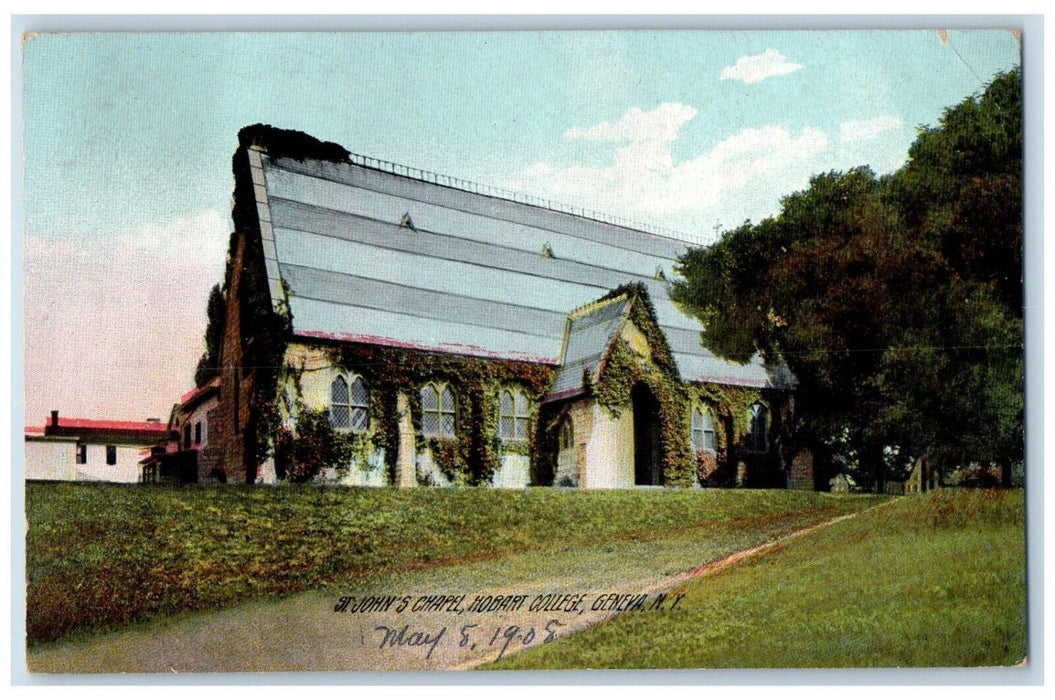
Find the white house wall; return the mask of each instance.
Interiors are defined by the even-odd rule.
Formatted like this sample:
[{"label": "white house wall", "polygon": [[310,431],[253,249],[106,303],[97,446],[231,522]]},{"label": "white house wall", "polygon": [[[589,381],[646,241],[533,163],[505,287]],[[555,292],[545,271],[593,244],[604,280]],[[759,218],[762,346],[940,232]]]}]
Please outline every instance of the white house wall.
[{"label": "white house wall", "polygon": [[[299,372],[300,399],[308,409],[315,410],[328,407],[330,399],[330,386],[338,372],[325,351],[294,342],[286,350],[286,362]],[[289,399],[297,399],[292,381],[288,381],[286,392]]]},{"label": "white house wall", "polygon": [[[217,404],[218,399],[214,397],[203,402],[194,408],[183,420],[183,426],[189,425],[191,429],[191,446],[202,451],[208,444],[209,438],[209,432],[208,412],[215,408]],[[195,442],[195,425],[200,422],[201,424],[201,438],[200,443]],[[181,431],[180,439],[182,446],[183,436]]]},{"label": "white house wall", "polygon": [[415,464],[418,477],[427,483],[434,486],[445,487],[451,486],[452,482],[442,472],[433,457],[431,449],[427,448],[416,453]]},{"label": "white house wall", "polygon": [[136,483],[140,481],[142,452],[145,446],[116,445],[116,463],[110,466],[106,462],[106,444],[86,443],[86,464],[76,464],[77,439],[57,441],[52,439],[26,439],[25,479],[76,481],[98,481],[120,483]]},{"label": "white house wall", "polygon": [[389,485],[385,460],[385,453],[383,449],[376,449],[366,464],[357,459],[353,459],[345,475],[341,476],[333,469],[326,469],[320,478],[326,481],[333,481],[345,486],[383,487]]},{"label": "white house wall", "polygon": [[25,443],[24,475],[26,480],[47,480],[70,481],[76,480],[75,447],[76,439],[60,440],[26,438]]},{"label": "white house wall", "polygon": [[138,483],[141,475],[141,468],[138,462],[143,458],[142,451],[144,446],[116,446],[116,465],[106,465],[106,445],[100,444],[87,444],[87,464],[77,466],[79,480],[116,482],[121,483]]}]

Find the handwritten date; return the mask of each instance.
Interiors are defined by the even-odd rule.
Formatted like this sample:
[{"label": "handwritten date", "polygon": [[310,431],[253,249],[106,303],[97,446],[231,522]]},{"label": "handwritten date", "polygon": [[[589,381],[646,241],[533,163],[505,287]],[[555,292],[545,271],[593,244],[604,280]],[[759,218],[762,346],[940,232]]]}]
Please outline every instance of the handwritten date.
[{"label": "handwritten date", "polygon": [[[488,649],[499,648],[497,659],[501,659],[511,648],[525,648],[537,642],[545,644],[556,639],[559,629],[565,625],[556,619],[551,619],[537,631],[535,627],[521,627],[517,625],[483,629],[477,624],[465,624],[459,630],[458,648],[474,651],[481,645]],[[445,626],[437,631],[411,631],[410,626],[406,625],[401,628],[379,625],[374,628],[381,636],[378,649],[419,648],[427,649],[425,660],[430,659],[437,647],[447,634],[449,628]]]}]

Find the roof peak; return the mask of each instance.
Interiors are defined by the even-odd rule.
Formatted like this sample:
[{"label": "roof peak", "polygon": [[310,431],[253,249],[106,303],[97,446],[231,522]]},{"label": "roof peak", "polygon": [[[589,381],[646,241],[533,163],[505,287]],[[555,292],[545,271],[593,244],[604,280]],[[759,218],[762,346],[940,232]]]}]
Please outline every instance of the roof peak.
[{"label": "roof peak", "polygon": [[570,215],[687,244],[705,245],[702,235],[695,235],[643,221],[614,215],[585,207],[577,206],[503,187],[481,183],[355,153],[348,151],[348,161],[352,164],[394,175],[458,190]]},{"label": "roof peak", "polygon": [[609,305],[624,302],[629,300],[629,292],[625,291],[620,294],[610,297],[603,297],[590,302],[574,309],[567,315],[569,321],[578,319],[595,312]]},{"label": "roof peak", "polygon": [[287,157],[299,160],[322,160],[340,163],[349,163],[349,152],[342,146],[333,142],[323,141],[301,131],[278,128],[268,124],[258,123],[241,128],[238,135],[240,145],[245,148],[263,151],[275,158]]},{"label": "roof peak", "polygon": [[291,158],[295,160],[318,160],[355,165],[418,181],[574,216],[687,244],[705,245],[704,237],[642,221],[614,215],[585,207],[576,206],[498,186],[490,185],[351,152],[339,144],[320,140],[303,132],[258,123],[243,128],[238,134],[241,146],[267,153],[270,158]]}]

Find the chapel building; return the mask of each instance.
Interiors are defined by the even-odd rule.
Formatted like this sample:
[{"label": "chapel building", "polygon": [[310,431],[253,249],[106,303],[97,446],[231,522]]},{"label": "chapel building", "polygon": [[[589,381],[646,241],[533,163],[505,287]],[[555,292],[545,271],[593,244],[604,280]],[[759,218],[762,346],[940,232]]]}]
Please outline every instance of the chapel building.
[{"label": "chapel building", "polygon": [[330,479],[353,485],[398,486],[477,484],[499,487],[554,486],[597,488],[732,486],[814,488],[810,455],[794,449],[789,429],[795,382],[785,368],[725,361],[702,346],[700,322],[671,301],[671,281],[688,243],[559,206],[359,156],[301,133],[257,125],[241,130],[234,160],[234,219],[224,287],[226,311],[217,402],[208,414],[212,459],[202,481],[258,482],[279,479]]}]

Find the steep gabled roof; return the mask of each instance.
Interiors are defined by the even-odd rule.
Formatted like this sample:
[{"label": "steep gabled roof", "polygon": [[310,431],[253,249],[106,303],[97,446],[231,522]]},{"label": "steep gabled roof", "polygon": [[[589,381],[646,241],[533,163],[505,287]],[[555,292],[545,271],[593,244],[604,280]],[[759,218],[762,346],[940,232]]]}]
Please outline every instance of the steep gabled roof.
[{"label": "steep gabled roof", "polygon": [[620,332],[627,319],[633,300],[624,294],[614,298],[591,303],[572,312],[568,316],[560,370],[547,398],[553,400],[569,398],[583,392],[588,384],[596,383],[602,361],[615,338]]},{"label": "steep gabled roof", "polygon": [[272,304],[290,310],[294,336],[352,341],[492,358],[560,364],[567,314],[618,287],[636,283],[646,288],[683,379],[758,386],[780,386],[759,362],[742,365],[723,361],[701,346],[698,320],[681,312],[669,298],[675,260],[687,247],[682,241],[589,218],[482,193],[478,186],[423,172],[389,166],[352,155],[332,143],[297,151],[297,145],[307,137],[283,141],[277,150],[269,145],[281,130],[262,130],[243,141],[253,185],[240,191],[253,191]]}]

